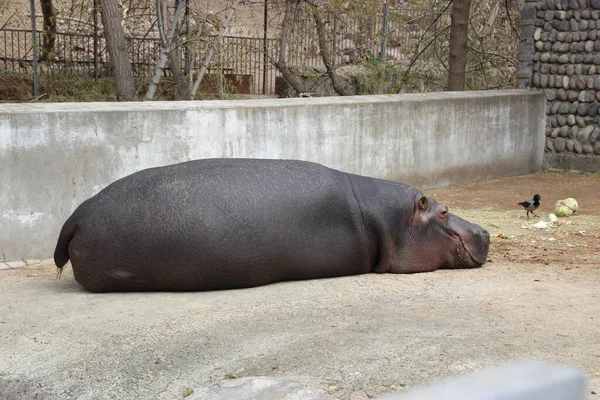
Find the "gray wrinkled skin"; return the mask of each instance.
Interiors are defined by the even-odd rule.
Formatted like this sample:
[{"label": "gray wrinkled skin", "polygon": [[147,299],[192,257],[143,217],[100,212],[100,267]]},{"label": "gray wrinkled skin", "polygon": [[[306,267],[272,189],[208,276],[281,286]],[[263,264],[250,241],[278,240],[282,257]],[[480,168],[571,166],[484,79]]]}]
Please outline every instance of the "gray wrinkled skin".
[{"label": "gray wrinkled skin", "polygon": [[65,223],[60,233],[54,257],[57,267],[62,268],[70,258],[76,281],[92,292],[127,291],[194,291],[253,287],[279,281],[331,277],[375,272],[408,273],[432,271],[441,268],[475,268],[486,262],[490,235],[482,228],[448,213],[448,207],[424,196],[420,190],[405,184],[348,174],[313,163],[288,160],[230,159],[205,159],[140,171],[117,181],[80,205]]}]

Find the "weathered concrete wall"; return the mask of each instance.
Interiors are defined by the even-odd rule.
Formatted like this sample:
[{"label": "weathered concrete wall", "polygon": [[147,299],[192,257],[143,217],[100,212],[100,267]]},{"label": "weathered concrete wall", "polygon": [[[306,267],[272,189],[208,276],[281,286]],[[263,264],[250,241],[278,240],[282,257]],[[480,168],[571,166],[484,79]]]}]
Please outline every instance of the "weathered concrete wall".
[{"label": "weathered concrete wall", "polygon": [[519,87],[541,89],[547,98],[546,142],[546,165],[550,167],[600,171],[600,1],[591,0],[526,0],[521,15],[521,35],[518,78]]},{"label": "weathered concrete wall", "polygon": [[412,95],[391,95],[330,98],[195,102],[34,104],[26,105],[0,105],[0,261],[50,257],[60,227],[76,206],[114,180],[141,169],[193,159],[216,157],[292,158],[315,161],[344,171],[407,182],[420,187],[434,187],[533,172],[542,168],[544,140],[544,95],[523,91],[500,91],[494,92],[440,93]]}]

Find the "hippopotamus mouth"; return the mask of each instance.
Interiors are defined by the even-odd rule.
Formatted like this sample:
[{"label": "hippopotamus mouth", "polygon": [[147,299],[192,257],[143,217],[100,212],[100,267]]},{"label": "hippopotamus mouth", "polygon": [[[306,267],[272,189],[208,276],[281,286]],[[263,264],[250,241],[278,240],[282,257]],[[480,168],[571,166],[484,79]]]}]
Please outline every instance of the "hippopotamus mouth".
[{"label": "hippopotamus mouth", "polygon": [[[458,249],[458,258],[456,267],[473,266],[477,267],[486,263],[488,254],[490,237],[487,231],[478,225],[470,223],[453,215],[451,217],[458,226],[453,229],[451,234],[457,242],[459,242],[462,249]],[[468,265],[460,265],[465,263]]]}]

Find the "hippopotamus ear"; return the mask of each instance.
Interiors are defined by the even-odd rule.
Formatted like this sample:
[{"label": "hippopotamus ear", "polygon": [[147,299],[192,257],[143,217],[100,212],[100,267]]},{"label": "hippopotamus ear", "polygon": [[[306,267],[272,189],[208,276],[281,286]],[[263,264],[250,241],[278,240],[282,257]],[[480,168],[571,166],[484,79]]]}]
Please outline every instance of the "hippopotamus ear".
[{"label": "hippopotamus ear", "polygon": [[415,206],[413,212],[412,218],[410,219],[411,223],[415,225],[425,223],[428,218],[428,211],[430,207],[429,201],[428,201],[427,197],[423,196],[422,197],[415,199]]},{"label": "hippopotamus ear", "polygon": [[427,197],[423,196],[418,200],[418,208],[419,210],[424,212],[428,211],[429,207],[429,203]]}]

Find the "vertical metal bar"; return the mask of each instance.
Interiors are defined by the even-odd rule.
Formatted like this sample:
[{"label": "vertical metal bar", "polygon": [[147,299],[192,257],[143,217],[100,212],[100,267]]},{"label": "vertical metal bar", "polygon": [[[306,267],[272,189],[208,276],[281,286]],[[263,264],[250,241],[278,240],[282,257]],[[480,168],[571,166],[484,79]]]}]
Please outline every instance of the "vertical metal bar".
[{"label": "vertical metal bar", "polygon": [[33,60],[34,87],[34,97],[39,97],[39,80],[38,71],[37,48],[37,36],[35,16],[35,0],[30,0],[31,23],[32,25],[32,38]]},{"label": "vertical metal bar", "polygon": [[388,5],[387,1],[385,1],[383,7],[382,26],[382,30],[381,49],[380,58],[382,62],[386,60],[387,42],[388,28],[387,23],[388,9]]},{"label": "vertical metal bar", "polygon": [[94,76],[94,80],[97,82],[99,78],[98,57],[98,49],[99,45],[98,40],[99,40],[98,35],[98,0],[93,0],[93,60]]},{"label": "vertical metal bar", "polygon": [[262,93],[266,95],[267,87],[267,79],[268,51],[267,39],[268,37],[268,0],[264,0],[264,8],[263,31],[263,78]]}]

